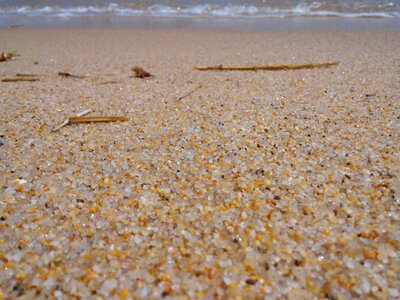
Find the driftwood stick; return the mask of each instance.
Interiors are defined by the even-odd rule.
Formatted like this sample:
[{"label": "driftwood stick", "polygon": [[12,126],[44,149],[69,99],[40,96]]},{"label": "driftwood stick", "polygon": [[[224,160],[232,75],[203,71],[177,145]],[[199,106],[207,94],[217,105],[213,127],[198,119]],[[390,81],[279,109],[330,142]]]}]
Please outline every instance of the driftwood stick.
[{"label": "driftwood stick", "polygon": [[69,123],[81,123],[100,122],[110,122],[123,121],[127,121],[128,119],[129,118],[118,116],[106,116],[102,117],[70,117],[69,119]]},{"label": "driftwood stick", "polygon": [[198,89],[202,87],[201,85],[200,85],[196,87],[190,91],[183,95],[179,97],[178,96],[178,100],[182,100],[184,98],[188,96],[194,92]]},{"label": "driftwood stick", "polygon": [[[69,124],[69,119],[66,120],[61,124],[53,129],[53,131],[57,131],[62,128]],[[86,110],[82,112],[77,114],[78,117],[81,117],[92,112],[92,110]]]},{"label": "driftwood stick", "polygon": [[339,64],[339,62],[328,62],[324,63],[320,63],[312,64],[314,63],[306,64],[277,64],[267,65],[245,66],[225,66],[221,65],[217,66],[197,66],[193,67],[197,70],[202,71],[212,70],[215,71],[229,71],[236,70],[240,71],[261,70],[268,70],[272,71],[281,70],[292,70],[303,69],[324,68],[334,66]]}]

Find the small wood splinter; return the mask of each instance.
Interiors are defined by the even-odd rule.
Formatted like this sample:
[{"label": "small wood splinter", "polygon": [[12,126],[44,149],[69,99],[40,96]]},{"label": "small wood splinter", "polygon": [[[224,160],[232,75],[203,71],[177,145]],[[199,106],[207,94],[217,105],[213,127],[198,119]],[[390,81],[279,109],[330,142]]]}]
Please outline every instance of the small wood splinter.
[{"label": "small wood splinter", "polygon": [[203,86],[199,85],[198,86],[194,88],[190,91],[183,95],[177,98],[179,100],[181,100],[186,97],[190,95],[197,90]]},{"label": "small wood splinter", "polygon": [[111,122],[124,121],[128,121],[128,118],[119,116],[106,116],[102,117],[71,117],[68,119],[70,124],[75,123],[82,123],[101,122]]},{"label": "small wood splinter", "polygon": [[217,66],[197,66],[193,67],[197,70],[202,71],[212,70],[215,71],[233,71],[235,70],[240,71],[263,70],[277,71],[278,70],[295,70],[302,69],[325,68],[333,66],[340,64],[338,62],[325,62],[327,63],[295,64],[280,64],[249,66],[225,66],[221,65]]},{"label": "small wood splinter", "polygon": [[86,77],[82,76],[74,75],[67,72],[60,72],[57,74],[63,77],[67,77],[80,79],[84,79]]},{"label": "small wood splinter", "polygon": [[[70,123],[68,118],[67,120],[66,120],[61,124],[53,129],[53,131],[57,131],[62,128],[66,126]],[[82,112],[77,114],[77,117],[81,117],[92,112],[92,110],[86,110]]]}]

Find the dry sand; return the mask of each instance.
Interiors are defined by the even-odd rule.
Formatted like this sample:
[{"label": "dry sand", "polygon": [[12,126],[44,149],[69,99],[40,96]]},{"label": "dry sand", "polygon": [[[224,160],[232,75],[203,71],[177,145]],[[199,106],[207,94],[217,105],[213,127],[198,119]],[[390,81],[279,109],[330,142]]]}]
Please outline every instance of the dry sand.
[{"label": "dry sand", "polygon": [[[0,189],[0,298],[109,298],[241,299],[245,298],[330,299],[367,298],[394,299],[399,297],[400,189],[399,179],[400,33],[338,32],[247,33],[171,30],[94,29],[17,29],[0,30],[0,51],[15,51],[21,55],[14,60],[0,63],[0,79],[14,77],[16,73],[42,74],[37,82],[0,82]],[[192,70],[194,65],[220,65],[323,62],[339,60],[341,65],[327,69],[268,72],[203,72]],[[116,123],[72,124],[56,132],[51,130],[66,118],[87,109],[94,109],[92,116],[125,115],[130,121]],[[130,68],[137,65],[156,75],[151,79],[130,78]],[[57,75],[59,71],[88,77],[84,79],[64,78]],[[176,99],[200,85],[198,89],[186,98]]]}]

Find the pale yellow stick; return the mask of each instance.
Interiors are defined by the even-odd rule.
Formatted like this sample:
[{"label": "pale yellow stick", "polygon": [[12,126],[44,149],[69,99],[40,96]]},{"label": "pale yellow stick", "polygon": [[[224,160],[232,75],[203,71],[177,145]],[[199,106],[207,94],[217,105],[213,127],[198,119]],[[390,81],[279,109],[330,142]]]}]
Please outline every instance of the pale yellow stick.
[{"label": "pale yellow stick", "polygon": [[202,71],[212,70],[221,71],[229,71],[236,70],[240,71],[261,70],[268,70],[272,71],[281,70],[291,70],[304,69],[321,68],[334,66],[339,64],[339,62],[325,62],[327,63],[307,64],[284,64],[268,65],[246,66],[225,66],[221,65],[217,66],[195,66],[194,69]]},{"label": "pale yellow stick", "polygon": [[127,121],[128,119],[129,118],[118,116],[106,116],[102,117],[70,117],[69,119],[69,123],[80,123],[99,122],[110,122],[123,121]]}]

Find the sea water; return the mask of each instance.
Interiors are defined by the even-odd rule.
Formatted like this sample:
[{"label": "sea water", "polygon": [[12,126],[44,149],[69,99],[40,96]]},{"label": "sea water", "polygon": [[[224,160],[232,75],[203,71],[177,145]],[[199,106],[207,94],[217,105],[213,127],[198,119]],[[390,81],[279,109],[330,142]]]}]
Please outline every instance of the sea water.
[{"label": "sea water", "polygon": [[326,28],[331,29],[365,28],[383,30],[400,30],[400,0],[329,0],[323,1],[301,0],[130,0],[0,0],[0,28],[20,25],[27,26],[54,27],[61,26],[84,27],[99,26],[108,27],[129,26],[175,28],[187,27],[198,28],[228,28],[258,30],[275,30],[322,29]]}]

